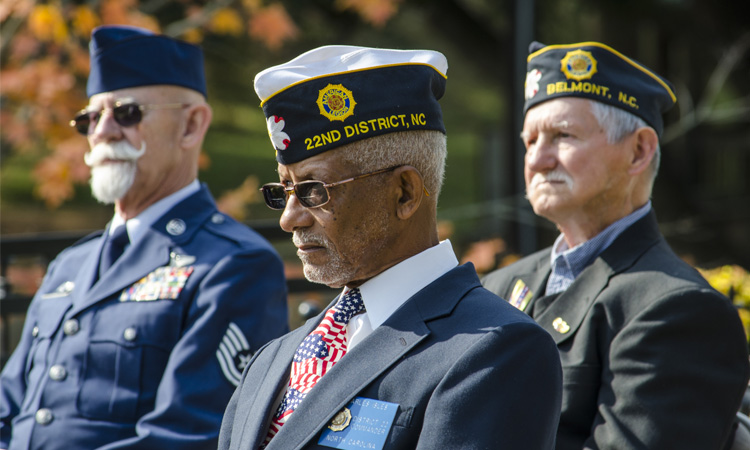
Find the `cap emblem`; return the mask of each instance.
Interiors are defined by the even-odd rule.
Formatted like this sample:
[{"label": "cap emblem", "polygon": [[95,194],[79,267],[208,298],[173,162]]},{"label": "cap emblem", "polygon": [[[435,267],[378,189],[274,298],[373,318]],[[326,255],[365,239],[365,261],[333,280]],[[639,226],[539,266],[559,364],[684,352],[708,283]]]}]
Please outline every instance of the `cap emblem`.
[{"label": "cap emblem", "polygon": [[340,84],[335,85],[329,84],[326,87],[320,90],[317,102],[320,110],[320,114],[326,117],[331,121],[337,120],[342,121],[353,114],[355,103],[352,92]]},{"label": "cap emblem", "polygon": [[267,118],[267,122],[268,134],[276,150],[286,150],[291,142],[290,137],[287,133],[283,131],[285,124],[284,118],[273,115]]},{"label": "cap emblem", "polygon": [[566,54],[561,61],[561,70],[567,78],[580,81],[581,80],[590,79],[597,71],[597,61],[590,52],[577,49]]},{"label": "cap emblem", "polygon": [[539,82],[542,77],[542,73],[537,69],[533,69],[527,73],[525,83],[525,99],[529,99],[535,96],[539,89]]}]

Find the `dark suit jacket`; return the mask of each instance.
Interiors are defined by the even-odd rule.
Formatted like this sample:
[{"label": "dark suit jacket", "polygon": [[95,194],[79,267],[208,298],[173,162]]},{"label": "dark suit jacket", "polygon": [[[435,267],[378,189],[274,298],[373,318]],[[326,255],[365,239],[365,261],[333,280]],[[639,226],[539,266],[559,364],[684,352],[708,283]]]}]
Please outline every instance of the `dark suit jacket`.
[{"label": "dark suit jacket", "polygon": [[[552,449],[559,415],[561,382],[559,358],[550,336],[531,320],[481,287],[473,266],[465,265],[452,270],[413,296],[382,325],[344,356],[315,386],[269,444],[267,450],[322,449],[317,443],[322,431],[330,424],[333,417],[356,396],[399,404],[398,410],[383,449]],[[254,357],[226,411],[220,435],[219,449],[256,450],[265,437],[279,395],[288,383],[291,360],[298,345],[320,322],[322,315],[289,334],[268,344]]]},{"label": "dark suit jacket", "polygon": [[557,440],[557,449],[721,449],[730,434],[734,417],[747,385],[749,371],[747,346],[737,312],[728,300],[709,286],[699,273],[675,255],[659,232],[653,211],[631,226],[582,273],[567,290],[557,296],[542,297],[550,270],[550,249],[546,249],[490,274],[482,280],[486,288],[508,299],[516,283],[521,279],[531,290],[534,296],[525,310],[554,337],[560,353],[564,376],[563,406]]},{"label": "dark suit jacket", "polygon": [[286,287],[281,260],[269,242],[247,227],[218,212],[206,186],[173,207],[145,232],[144,238],[132,244],[113,266],[95,283],[102,243],[99,232],[65,250],[50,264],[45,279],[30,305],[21,339],[0,377],[0,448],[21,449],[161,449],[178,450],[215,448],[222,414],[251,353],[288,330]]}]

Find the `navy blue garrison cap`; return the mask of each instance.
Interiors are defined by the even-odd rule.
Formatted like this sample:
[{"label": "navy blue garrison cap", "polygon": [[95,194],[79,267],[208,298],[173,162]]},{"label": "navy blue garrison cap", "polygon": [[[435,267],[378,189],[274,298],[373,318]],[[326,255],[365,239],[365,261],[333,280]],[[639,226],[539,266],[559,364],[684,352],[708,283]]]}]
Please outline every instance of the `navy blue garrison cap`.
[{"label": "navy blue garrison cap", "polygon": [[532,107],[545,101],[561,97],[580,97],[598,101],[623,109],[640,117],[661,136],[663,129],[663,120],[662,115],[677,102],[673,87],[669,82],[638,62],[601,43],[593,42],[547,46],[534,41],[530,46],[527,61],[524,114]]},{"label": "navy blue garrison cap", "polygon": [[394,132],[421,130],[435,130],[445,133],[439,100],[445,92],[447,61],[441,53],[427,50],[397,50],[347,46],[323,46],[309,51],[286,63],[269,68],[256,75],[254,84],[267,120],[269,134],[276,152],[277,161],[283,165],[291,164],[332,149],[363,139]]},{"label": "navy blue garrison cap", "polygon": [[176,85],[197,91],[207,97],[202,50],[197,46],[140,28],[125,26],[101,26],[93,30],[90,45],[91,67],[87,85],[87,93],[89,97],[96,94],[126,88],[154,85]]}]

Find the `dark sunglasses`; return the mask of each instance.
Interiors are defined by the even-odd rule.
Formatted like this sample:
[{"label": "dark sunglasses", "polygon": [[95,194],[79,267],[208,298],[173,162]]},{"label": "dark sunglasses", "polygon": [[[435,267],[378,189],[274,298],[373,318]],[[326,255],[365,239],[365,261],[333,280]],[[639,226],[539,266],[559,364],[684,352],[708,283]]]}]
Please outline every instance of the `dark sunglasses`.
[{"label": "dark sunglasses", "polygon": [[[178,103],[164,104],[141,105],[134,102],[122,103],[118,101],[112,109],[113,119],[121,126],[126,127],[133,126],[141,122],[143,116],[143,112],[149,109],[161,109],[180,108],[189,106],[189,104]],[[85,109],[78,112],[75,116],[69,123],[71,127],[75,127],[78,132],[84,135],[88,135],[91,124],[95,126],[103,111],[110,108],[104,108],[99,110],[89,110]]]},{"label": "dark sunglasses", "polygon": [[[263,194],[265,202],[269,208],[277,210],[282,210],[286,207],[288,198],[293,192],[302,206],[308,208],[316,208],[324,205],[329,202],[330,198],[329,188],[364,178],[374,175],[392,171],[403,166],[399,165],[367,173],[333,183],[325,183],[321,181],[305,181],[289,186],[279,183],[269,183],[262,186],[260,190]],[[429,192],[424,188],[425,194],[429,196]]]}]

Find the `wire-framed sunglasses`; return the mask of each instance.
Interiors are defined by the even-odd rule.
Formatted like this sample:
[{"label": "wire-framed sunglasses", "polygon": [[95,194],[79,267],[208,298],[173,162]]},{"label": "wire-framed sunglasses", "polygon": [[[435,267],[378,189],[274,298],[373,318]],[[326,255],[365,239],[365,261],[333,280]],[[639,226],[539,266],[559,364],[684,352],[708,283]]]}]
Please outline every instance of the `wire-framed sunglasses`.
[{"label": "wire-framed sunglasses", "polygon": [[[371,176],[395,170],[404,165],[399,165],[363,174],[333,183],[326,183],[314,180],[305,181],[289,186],[279,183],[269,183],[262,186],[260,190],[263,194],[266,205],[270,208],[276,210],[284,210],[287,204],[288,197],[294,193],[302,207],[311,208],[316,208],[327,204],[331,198],[329,188],[333,187]],[[429,191],[424,187],[425,194],[429,196]]]},{"label": "wire-framed sunglasses", "polygon": [[103,111],[111,109],[115,121],[121,126],[126,127],[130,127],[140,123],[143,117],[143,112],[150,109],[161,109],[182,108],[190,105],[183,103],[154,104],[141,105],[135,102],[116,102],[113,108],[105,108],[98,110],[94,110],[84,109],[78,112],[75,116],[69,123],[70,127],[75,127],[78,132],[84,135],[88,135],[91,125],[96,125]]}]

